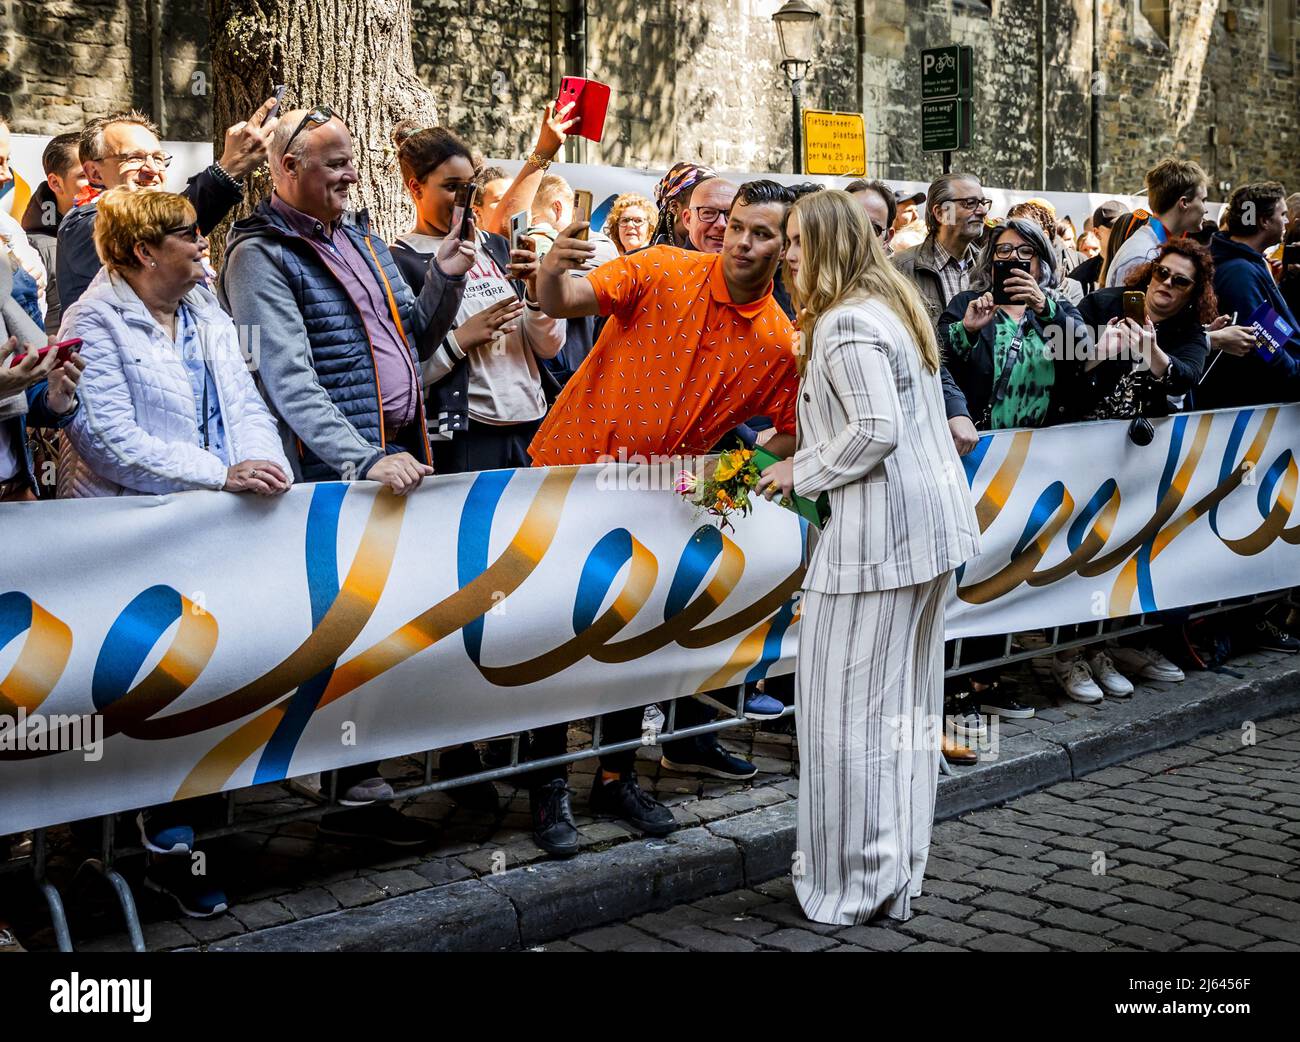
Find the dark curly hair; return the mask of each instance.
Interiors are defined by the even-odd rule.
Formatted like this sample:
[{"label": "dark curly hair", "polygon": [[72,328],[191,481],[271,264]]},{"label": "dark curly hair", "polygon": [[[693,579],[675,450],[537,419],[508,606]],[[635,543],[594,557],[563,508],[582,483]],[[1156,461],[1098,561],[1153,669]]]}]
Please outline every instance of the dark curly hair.
[{"label": "dark curly hair", "polygon": [[1155,258],[1134,270],[1126,280],[1127,288],[1146,290],[1149,286],[1155,266],[1174,253],[1191,261],[1196,271],[1196,282],[1187,306],[1202,325],[1211,323],[1218,316],[1218,303],[1213,284],[1214,263],[1208,249],[1192,240],[1182,238],[1165,241]]}]

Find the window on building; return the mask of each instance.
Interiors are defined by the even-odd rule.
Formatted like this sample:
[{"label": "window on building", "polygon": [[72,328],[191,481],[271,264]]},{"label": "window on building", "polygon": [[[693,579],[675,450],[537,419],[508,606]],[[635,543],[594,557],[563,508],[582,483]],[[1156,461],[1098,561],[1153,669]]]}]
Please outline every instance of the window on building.
[{"label": "window on building", "polygon": [[1169,0],[1140,0],[1140,9],[1142,14],[1161,40],[1168,43],[1170,36],[1170,23]]},{"label": "window on building", "polygon": [[1270,57],[1288,65],[1293,62],[1294,38],[1295,0],[1269,0],[1269,14],[1268,33]]}]

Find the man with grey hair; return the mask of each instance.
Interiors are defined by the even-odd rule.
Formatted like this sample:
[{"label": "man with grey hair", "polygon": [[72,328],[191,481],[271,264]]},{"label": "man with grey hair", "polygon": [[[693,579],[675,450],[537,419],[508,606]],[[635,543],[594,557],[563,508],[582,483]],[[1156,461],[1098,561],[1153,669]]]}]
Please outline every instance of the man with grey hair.
[{"label": "man with grey hair", "polygon": [[[278,420],[296,481],[371,480],[400,496],[412,491],[433,473],[420,369],[452,327],[475,254],[473,244],[448,235],[429,267],[418,297],[413,294],[383,239],[372,233],[366,211],[348,212],[349,188],[358,181],[350,129],[329,107],[285,112],[271,139],[269,153],[274,193],[231,227],[217,291],[238,327],[256,329],[262,346],[257,375],[262,392]],[[400,847],[419,846],[431,837],[427,827],[400,814],[389,802],[394,790],[379,774],[377,762],[340,768],[337,786],[342,804],[353,809],[327,815],[320,821],[321,834],[350,839],[369,839]]]},{"label": "man with grey hair", "polygon": [[[976,243],[982,235],[991,200],[985,197],[979,180],[971,174],[952,173],[939,176],[930,186],[925,203],[926,239],[917,247],[895,254],[892,259],[895,266],[915,283],[932,322],[936,324],[951,299],[968,288],[971,271],[977,258]],[[978,436],[962,395],[945,367],[942,372],[945,402],[950,430],[959,453],[966,454],[978,444]]]},{"label": "man with grey hair", "polygon": [[[143,113],[133,110],[90,120],[83,129],[77,152],[91,188],[102,191],[122,185],[131,190],[163,189],[172,157],[162,150],[158,129]],[[243,197],[243,179],[265,160],[268,140],[277,122],[269,116],[276,102],[269,97],[249,119],[232,125],[225,134],[225,147],[220,159],[190,178],[182,192],[195,207],[200,232],[207,236]],[[56,264],[61,306],[66,311],[84,292],[101,267],[92,237],[98,202],[93,198],[69,211],[59,226]]]}]

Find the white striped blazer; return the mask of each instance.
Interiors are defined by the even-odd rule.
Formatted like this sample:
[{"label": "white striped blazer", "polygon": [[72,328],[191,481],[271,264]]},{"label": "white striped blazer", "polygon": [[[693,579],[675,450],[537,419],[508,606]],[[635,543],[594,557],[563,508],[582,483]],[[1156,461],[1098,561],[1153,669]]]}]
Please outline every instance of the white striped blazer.
[{"label": "white striped blazer", "polygon": [[813,550],[803,588],[833,594],[877,591],[921,584],[955,568],[979,552],[978,526],[964,472],[947,426],[940,375],[927,370],[909,332],[893,311],[877,299],[861,299],[836,306],[817,320],[798,402],[798,448],[794,457],[794,490],[810,498],[828,490],[832,516]]}]

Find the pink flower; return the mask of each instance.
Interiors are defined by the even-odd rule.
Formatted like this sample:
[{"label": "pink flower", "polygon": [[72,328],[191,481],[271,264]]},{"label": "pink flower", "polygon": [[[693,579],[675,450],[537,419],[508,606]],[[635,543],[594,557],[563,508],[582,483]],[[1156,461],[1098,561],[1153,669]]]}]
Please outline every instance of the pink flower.
[{"label": "pink flower", "polygon": [[675,491],[680,494],[685,495],[693,491],[698,483],[698,479],[696,475],[689,471],[681,471],[677,477],[675,485]]}]

